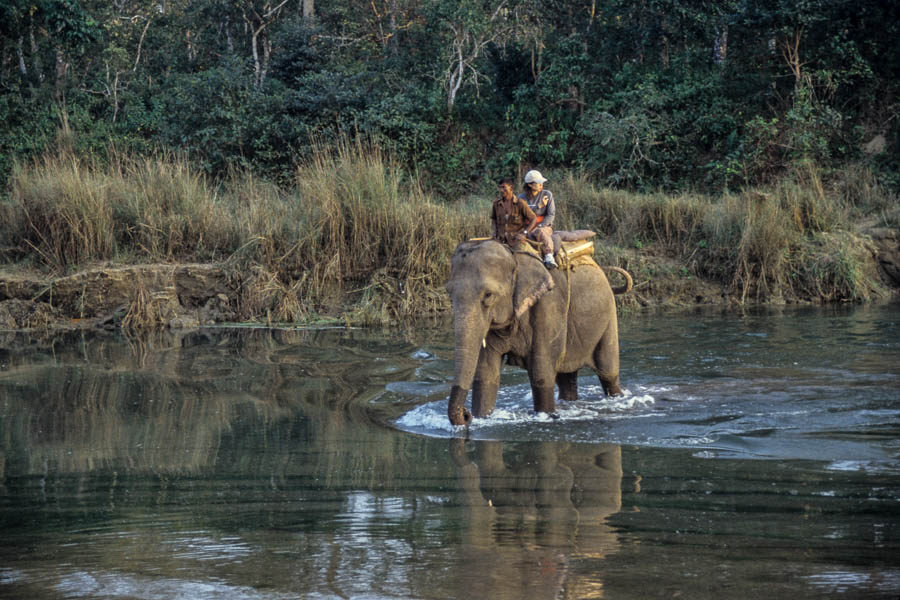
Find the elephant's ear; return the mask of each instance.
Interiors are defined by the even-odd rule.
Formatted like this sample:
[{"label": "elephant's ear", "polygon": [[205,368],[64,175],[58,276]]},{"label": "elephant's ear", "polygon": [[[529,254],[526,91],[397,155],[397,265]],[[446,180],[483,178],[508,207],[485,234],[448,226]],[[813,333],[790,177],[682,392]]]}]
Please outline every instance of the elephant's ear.
[{"label": "elephant's ear", "polygon": [[528,255],[516,255],[517,264],[516,277],[513,299],[516,319],[524,314],[545,294],[554,288],[554,282],[547,269],[536,259]]}]

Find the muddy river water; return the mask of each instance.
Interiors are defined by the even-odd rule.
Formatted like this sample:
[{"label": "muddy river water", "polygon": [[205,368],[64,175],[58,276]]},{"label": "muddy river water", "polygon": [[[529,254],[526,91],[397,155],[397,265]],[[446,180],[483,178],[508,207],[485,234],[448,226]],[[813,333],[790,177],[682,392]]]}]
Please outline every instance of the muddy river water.
[{"label": "muddy river water", "polygon": [[50,342],[21,333],[0,333],[0,598],[126,599],[439,598],[892,598],[900,597],[900,304],[626,315],[620,324],[623,398],[605,399],[593,374],[581,372],[581,400],[560,405],[558,421],[534,414],[525,372],[506,366],[495,415],[466,429],[448,426],[445,409],[454,352],[449,322],[420,323],[403,330],[309,330],[222,328],[130,338],[115,334],[65,334]]}]

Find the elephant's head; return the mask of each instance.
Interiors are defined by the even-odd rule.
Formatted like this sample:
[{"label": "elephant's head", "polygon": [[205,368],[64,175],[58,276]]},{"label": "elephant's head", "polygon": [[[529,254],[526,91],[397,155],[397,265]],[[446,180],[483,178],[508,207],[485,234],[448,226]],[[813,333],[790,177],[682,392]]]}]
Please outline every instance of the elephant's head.
[{"label": "elephant's head", "polygon": [[466,396],[472,384],[480,354],[485,344],[485,339],[491,329],[505,328],[524,315],[539,298],[553,287],[553,280],[540,261],[524,254],[515,254],[507,247],[495,241],[465,242],[458,246],[452,258],[450,278],[446,287],[453,305],[455,342],[455,371],[448,409],[448,415],[452,424],[459,425],[471,422],[472,415],[465,407]]}]

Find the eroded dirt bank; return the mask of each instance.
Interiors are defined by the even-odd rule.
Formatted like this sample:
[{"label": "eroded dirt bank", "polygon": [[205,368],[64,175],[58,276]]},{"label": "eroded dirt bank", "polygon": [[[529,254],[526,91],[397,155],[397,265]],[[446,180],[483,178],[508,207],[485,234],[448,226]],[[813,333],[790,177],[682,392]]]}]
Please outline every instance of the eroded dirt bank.
[{"label": "eroded dirt bank", "polygon": [[[67,276],[55,277],[34,273],[0,272],[0,330],[76,328],[158,327],[189,328],[235,321],[271,322],[272,316],[252,301],[254,274],[218,264],[148,264],[89,268]],[[736,304],[749,301],[745,292],[690,274],[685,265],[645,252],[630,251],[622,261],[635,277],[635,290],[618,300],[623,307],[669,306],[674,307],[701,304]],[[900,292],[900,231],[884,228],[870,230],[861,236],[869,258],[865,270],[882,297]],[[313,313],[323,317],[340,318],[354,300],[348,295],[348,304],[316,309]],[[775,293],[763,300],[768,303],[807,302],[816,300]],[[397,287],[382,281],[379,297],[383,303],[391,303]]]},{"label": "eroded dirt bank", "polygon": [[66,277],[46,277],[24,274],[0,274],[0,328],[12,329],[70,327],[116,327],[151,318],[159,324],[174,328],[193,327],[234,320],[237,316],[240,282],[218,265],[190,264],[175,265],[152,264],[144,265],[91,268]]}]

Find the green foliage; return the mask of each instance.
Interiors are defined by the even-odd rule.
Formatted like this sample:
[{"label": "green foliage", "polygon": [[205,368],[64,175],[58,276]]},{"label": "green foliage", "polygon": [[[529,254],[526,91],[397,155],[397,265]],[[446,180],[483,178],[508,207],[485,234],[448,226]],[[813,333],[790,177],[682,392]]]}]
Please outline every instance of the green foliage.
[{"label": "green foliage", "polygon": [[[153,6],[133,0],[11,0],[0,7],[0,177],[8,177],[14,160],[33,158],[62,138],[86,153],[103,154],[109,145],[138,152],[181,151],[207,173],[223,177],[234,165],[284,180],[312,150],[312,139],[348,134],[376,140],[410,170],[454,197],[465,185],[537,166],[545,170],[578,168],[593,181],[629,189],[730,189],[777,182],[798,164],[811,160],[829,174],[849,163],[861,163],[892,189],[900,189],[900,121],[896,120],[900,55],[900,10],[897,3],[861,0],[851,10],[830,0],[688,3],[673,0],[584,2],[496,0],[316,3],[315,19],[302,18],[300,2],[292,0],[260,21],[243,3],[230,0],[172,1]],[[882,152],[862,153],[860,147],[879,134],[887,141]]]},{"label": "green foliage", "polygon": [[25,159],[40,154],[55,138],[59,123],[58,111],[52,104],[41,99],[28,98],[30,99],[18,98],[11,94],[0,96],[0,175],[5,179],[12,170],[14,162],[18,159]]}]

